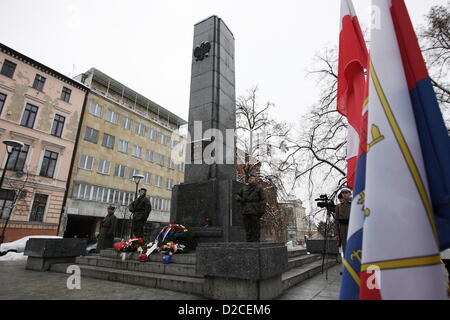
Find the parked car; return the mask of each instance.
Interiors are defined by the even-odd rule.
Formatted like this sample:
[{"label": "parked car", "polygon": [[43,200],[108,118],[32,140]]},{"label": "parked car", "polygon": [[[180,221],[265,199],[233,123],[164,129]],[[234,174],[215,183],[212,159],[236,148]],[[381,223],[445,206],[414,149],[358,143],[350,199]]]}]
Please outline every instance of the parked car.
[{"label": "parked car", "polygon": [[9,252],[15,252],[17,253],[24,252],[25,247],[28,240],[32,238],[33,238],[59,239],[63,237],[58,236],[40,235],[34,235],[32,236],[27,236],[20,239],[14,241],[1,244],[0,245],[0,256],[6,255]]},{"label": "parked car", "polygon": [[[89,254],[96,253],[97,245],[98,242],[97,241],[93,243],[87,245],[86,250],[87,254]],[[114,243],[125,241],[124,239],[118,238],[114,238]]]}]

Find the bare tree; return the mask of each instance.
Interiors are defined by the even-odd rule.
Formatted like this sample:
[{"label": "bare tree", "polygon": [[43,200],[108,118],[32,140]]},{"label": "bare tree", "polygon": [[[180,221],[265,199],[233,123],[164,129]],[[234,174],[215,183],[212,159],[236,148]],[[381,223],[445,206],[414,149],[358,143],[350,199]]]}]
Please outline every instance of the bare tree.
[{"label": "bare tree", "polygon": [[124,205],[120,204],[117,209],[116,207],[116,213],[117,211],[118,215],[122,221],[121,225],[120,236],[123,239],[128,237],[131,226],[131,213],[129,212],[128,205]]},{"label": "bare tree", "polygon": [[283,148],[284,142],[290,130],[285,122],[279,122],[273,119],[269,115],[269,111],[275,108],[275,104],[268,102],[262,106],[258,104],[258,87],[256,86],[248,90],[248,95],[238,97],[236,104],[237,132],[237,147],[240,152],[238,152],[238,161],[242,165],[245,176],[239,177],[241,181],[256,170],[265,170],[265,164],[270,165],[273,159],[274,152]]},{"label": "bare tree", "polygon": [[450,127],[450,118],[448,113],[450,105],[450,82],[449,78],[450,62],[450,1],[445,5],[437,5],[432,7],[426,17],[428,23],[420,28],[419,37],[420,42],[427,64],[435,91],[443,113],[446,120],[447,127]]},{"label": "bare tree", "polygon": [[287,241],[287,233],[288,217],[285,210],[281,207],[278,201],[278,192],[277,183],[269,176],[263,176],[259,182],[259,183],[264,189],[268,200],[267,203],[265,213],[261,219],[261,225],[263,229],[267,231],[274,236],[274,240],[277,242],[283,243]]},{"label": "bare tree", "polygon": [[24,210],[27,211],[29,208],[26,200],[27,194],[32,194],[35,187],[35,182],[33,178],[33,175],[29,173],[28,167],[24,167],[23,171],[18,171],[12,175],[5,176],[4,184],[8,187],[6,188],[1,188],[4,190],[11,190],[13,195],[12,199],[9,202],[8,214],[4,215],[2,211],[1,217],[5,216],[5,219],[0,237],[3,241],[6,230],[10,220],[12,213],[16,207],[15,214],[19,213]]},{"label": "bare tree", "polygon": [[280,165],[280,169],[291,174],[292,188],[299,184],[307,187],[310,200],[317,193],[333,192],[346,184],[346,149],[347,121],[336,109],[337,83],[337,48],[326,48],[315,56],[314,61],[315,68],[307,73],[316,81],[320,94],[318,101],[307,115],[302,118],[302,129],[288,141],[288,147],[289,153],[284,162]]},{"label": "bare tree", "polygon": [[267,210],[262,219],[262,227],[274,234],[277,241],[285,242],[286,234],[286,219],[282,210],[279,209],[278,201],[287,197],[284,186],[283,171],[279,170],[279,164],[285,162],[285,150],[287,143],[290,129],[286,122],[277,121],[268,115],[276,106],[272,103],[267,101],[264,105],[260,105],[258,99],[258,87],[256,86],[249,90],[245,96],[238,97],[236,105],[238,163],[237,167],[238,176],[238,180],[245,183],[249,175],[253,173],[259,175],[258,183],[263,187],[268,198]]}]

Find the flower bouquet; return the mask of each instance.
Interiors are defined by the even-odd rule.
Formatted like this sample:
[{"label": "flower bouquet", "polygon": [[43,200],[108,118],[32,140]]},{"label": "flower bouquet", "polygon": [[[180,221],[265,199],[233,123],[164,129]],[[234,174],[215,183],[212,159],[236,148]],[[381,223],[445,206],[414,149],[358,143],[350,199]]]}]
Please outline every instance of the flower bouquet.
[{"label": "flower bouquet", "polygon": [[141,238],[132,238],[125,242],[119,242],[114,244],[114,250],[120,252],[135,252],[139,250],[137,249],[143,249],[141,248],[146,246],[143,243],[143,239]]},{"label": "flower bouquet", "polygon": [[193,239],[193,233],[184,226],[174,222],[162,228],[158,235],[156,237],[155,241],[148,244],[139,248],[138,251],[140,254],[138,259],[142,262],[146,262],[150,254],[154,252],[159,252],[164,254],[163,259],[163,263],[167,264],[171,261],[171,256],[175,253],[183,253],[188,251],[188,247],[186,244]]},{"label": "flower bouquet", "polygon": [[186,246],[170,241],[160,247],[160,252],[164,254],[163,259],[163,263],[166,264],[170,263],[172,255],[175,253],[182,253]]}]

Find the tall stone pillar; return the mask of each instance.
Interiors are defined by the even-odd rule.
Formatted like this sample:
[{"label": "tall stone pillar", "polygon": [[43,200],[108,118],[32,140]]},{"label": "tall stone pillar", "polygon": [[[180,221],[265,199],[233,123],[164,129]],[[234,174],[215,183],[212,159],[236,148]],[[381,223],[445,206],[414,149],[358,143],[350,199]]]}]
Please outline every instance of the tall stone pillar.
[{"label": "tall stone pillar", "polygon": [[[233,241],[242,241],[245,237],[243,230],[239,204],[235,201],[233,196],[241,186],[236,180],[236,167],[235,137],[234,132],[236,128],[235,87],[234,36],[223,20],[216,16],[212,16],[195,25],[194,30],[188,127],[191,143],[188,144],[184,183],[174,187],[172,192],[171,219],[188,226],[194,227],[200,241],[228,242]],[[212,220],[212,228],[198,228],[207,217]]]}]

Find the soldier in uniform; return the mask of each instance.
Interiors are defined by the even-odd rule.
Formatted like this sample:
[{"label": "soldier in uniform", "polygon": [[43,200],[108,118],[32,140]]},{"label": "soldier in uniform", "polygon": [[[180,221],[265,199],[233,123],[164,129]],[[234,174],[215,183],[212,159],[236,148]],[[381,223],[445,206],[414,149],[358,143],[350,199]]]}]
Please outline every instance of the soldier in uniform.
[{"label": "soldier in uniform", "polygon": [[129,211],[133,214],[132,223],[132,236],[134,237],[143,238],[143,229],[146,222],[151,211],[151,205],[150,201],[146,196],[147,191],[144,187],[139,190],[139,197],[134,200],[129,206]]},{"label": "soldier in uniform", "polygon": [[243,186],[239,192],[235,196],[236,200],[240,202],[242,207],[243,222],[246,233],[246,238],[247,242],[259,242],[260,238],[260,218],[264,215],[266,207],[266,197],[263,188],[256,183],[256,175],[252,175],[249,176],[247,185]]},{"label": "soldier in uniform", "polygon": [[335,228],[337,236],[338,241],[342,247],[344,254],[345,254],[349,221],[352,197],[351,190],[347,188],[344,188],[338,192],[338,198],[340,199],[340,203],[336,205],[335,214]]},{"label": "soldier in uniform", "polygon": [[110,206],[108,208],[108,213],[106,217],[102,221],[100,226],[100,230],[98,238],[97,248],[96,251],[99,252],[104,249],[113,248],[114,244],[114,236],[116,229],[117,223],[117,219],[114,214],[115,208],[116,207]]}]

